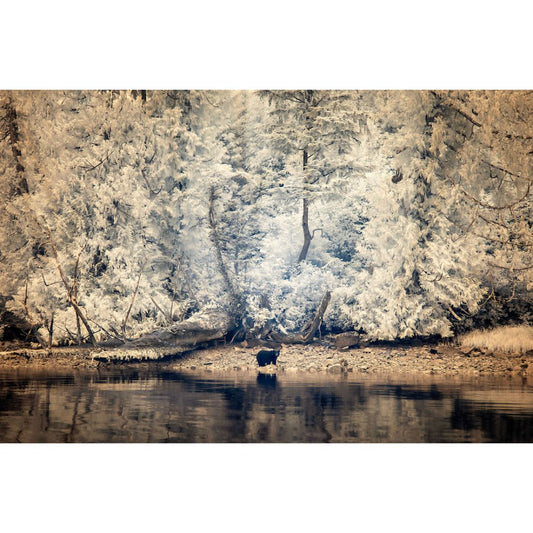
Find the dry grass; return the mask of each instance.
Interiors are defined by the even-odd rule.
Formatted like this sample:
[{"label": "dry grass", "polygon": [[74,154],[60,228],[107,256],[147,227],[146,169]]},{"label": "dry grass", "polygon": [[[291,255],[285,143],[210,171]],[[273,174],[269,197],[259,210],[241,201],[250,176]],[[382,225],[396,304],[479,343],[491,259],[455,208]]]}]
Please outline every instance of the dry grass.
[{"label": "dry grass", "polygon": [[524,353],[529,350],[533,350],[533,326],[521,325],[523,326],[506,326],[497,328],[490,330],[479,330],[470,332],[459,337],[459,343],[464,347],[469,347],[509,353]]}]

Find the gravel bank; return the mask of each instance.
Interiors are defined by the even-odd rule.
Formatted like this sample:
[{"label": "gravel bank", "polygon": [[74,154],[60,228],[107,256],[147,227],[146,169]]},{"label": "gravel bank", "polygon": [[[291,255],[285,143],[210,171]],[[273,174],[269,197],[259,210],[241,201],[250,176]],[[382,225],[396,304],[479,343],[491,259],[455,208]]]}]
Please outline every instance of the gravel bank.
[{"label": "gravel bank", "polygon": [[0,369],[20,368],[39,369],[62,370],[75,368],[78,369],[96,369],[98,366],[98,362],[94,361],[90,353],[92,348],[86,347],[68,347],[53,348],[51,352],[43,349],[33,349],[22,346],[14,347],[5,344],[0,346]]},{"label": "gravel bank", "polygon": [[[467,374],[471,375],[494,374],[527,374],[533,366],[533,353],[522,355],[505,354],[475,350],[463,350],[447,345],[398,348],[394,347],[373,346],[342,351],[315,344],[306,346],[292,345],[282,347],[276,366],[263,367],[262,372],[295,373],[299,372],[314,373],[342,374],[351,372],[364,373],[388,373],[409,374],[416,373],[450,375]],[[176,370],[184,369],[193,370],[207,369],[218,370],[258,370],[255,358],[258,349],[249,349],[236,346],[225,347],[193,352],[175,361],[168,363],[169,367]]]},{"label": "gravel bank", "polygon": [[[340,376],[350,373],[381,373],[410,374],[417,373],[443,375],[529,375],[533,366],[533,353],[519,354],[507,354],[476,349],[463,349],[452,345],[444,344],[433,346],[408,347],[372,346],[342,351],[317,344],[304,346],[300,345],[283,345],[276,366],[263,367],[260,371],[283,373],[321,373]],[[50,354],[46,350],[0,346],[0,368],[32,367],[37,369],[96,368],[102,365],[124,364],[137,366],[156,365],[173,370],[214,371],[258,371],[255,355],[260,348],[246,348],[239,346],[221,346],[190,352],[174,358],[156,362],[103,363],[92,359],[92,348],[54,348]]]}]

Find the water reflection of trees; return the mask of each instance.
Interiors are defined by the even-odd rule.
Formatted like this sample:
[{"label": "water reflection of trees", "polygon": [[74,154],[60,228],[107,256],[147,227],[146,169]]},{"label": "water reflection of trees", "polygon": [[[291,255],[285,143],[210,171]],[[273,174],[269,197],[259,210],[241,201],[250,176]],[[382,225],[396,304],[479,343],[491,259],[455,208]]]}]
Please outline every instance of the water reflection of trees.
[{"label": "water reflection of trees", "polygon": [[501,412],[492,405],[466,400],[468,392],[461,384],[405,383],[339,380],[307,383],[295,381],[272,374],[243,375],[238,377],[223,377],[122,369],[117,371],[73,374],[62,376],[34,376],[0,377],[0,440],[7,442],[23,441],[28,442],[416,442],[476,441],[531,442],[533,435],[533,417],[531,413]]},{"label": "water reflection of trees", "polygon": [[451,423],[453,428],[467,434],[477,435],[481,434],[488,440],[502,442],[533,442],[533,405],[529,414],[523,414],[519,416],[515,413],[503,411],[481,403],[458,398],[453,401],[453,410],[451,416]]}]

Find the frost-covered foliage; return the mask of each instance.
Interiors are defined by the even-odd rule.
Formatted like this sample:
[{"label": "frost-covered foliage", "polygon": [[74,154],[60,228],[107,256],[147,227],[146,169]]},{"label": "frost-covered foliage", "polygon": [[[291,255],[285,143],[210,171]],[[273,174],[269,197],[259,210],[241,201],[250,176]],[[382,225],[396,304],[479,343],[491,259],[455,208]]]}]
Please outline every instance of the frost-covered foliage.
[{"label": "frost-covered foliage", "polygon": [[[478,235],[485,243],[487,278],[491,280],[490,289],[498,291],[505,290],[512,298],[517,289],[529,291],[533,288],[531,272],[531,251],[533,247],[531,189],[533,170],[533,120],[533,98],[531,92],[511,91],[455,91],[439,95],[440,105],[463,121],[463,130],[455,136],[461,135],[457,152],[447,176],[463,207],[456,219],[462,225],[464,233]],[[442,136],[449,132],[444,131],[445,125],[441,124]]]},{"label": "frost-covered foliage", "polygon": [[264,91],[260,92],[188,91],[7,91],[0,93],[0,221],[3,231],[0,247],[0,292],[11,308],[57,341],[139,336],[158,327],[172,325],[201,310],[227,309],[255,335],[267,331],[296,332],[305,325],[328,289],[333,295],[323,325],[331,330],[363,329],[371,339],[391,339],[433,334],[450,335],[458,323],[472,319],[494,292],[528,301],[532,285],[531,253],[532,95],[524,92],[448,91]]},{"label": "frost-covered foliage", "polygon": [[[26,279],[15,296],[12,307],[51,321],[53,316],[58,338],[81,335],[79,321],[82,316],[69,305],[73,299],[95,331],[138,334],[170,320],[172,294],[180,290],[181,280],[175,279],[176,263],[175,231],[178,224],[180,192],[175,174],[181,163],[173,144],[180,131],[179,110],[151,111],[137,98],[128,93],[102,92],[45,92],[17,94],[21,131],[25,135],[23,156],[29,192],[15,199],[10,208],[24,214],[24,224],[19,228],[34,251],[26,265],[18,265],[25,270]],[[180,302],[176,302],[175,311],[179,312]]]},{"label": "frost-covered foliage", "polygon": [[442,175],[442,162],[435,152],[446,153],[448,148],[436,144],[428,116],[435,106],[427,93],[401,92],[397,93],[377,93],[375,99],[376,111],[369,122],[370,135],[374,164],[372,170],[366,173],[364,198],[367,204],[365,228],[356,245],[356,254],[364,267],[352,270],[353,279],[350,286],[339,290],[341,298],[339,318],[345,320],[345,326],[362,326],[372,338],[392,339],[424,335],[450,335],[454,308],[464,307],[467,312],[474,313],[484,292],[475,270],[480,255],[475,252],[479,244],[476,239],[460,240],[457,230],[449,219],[450,215],[456,208],[454,196],[449,194],[450,185]]}]

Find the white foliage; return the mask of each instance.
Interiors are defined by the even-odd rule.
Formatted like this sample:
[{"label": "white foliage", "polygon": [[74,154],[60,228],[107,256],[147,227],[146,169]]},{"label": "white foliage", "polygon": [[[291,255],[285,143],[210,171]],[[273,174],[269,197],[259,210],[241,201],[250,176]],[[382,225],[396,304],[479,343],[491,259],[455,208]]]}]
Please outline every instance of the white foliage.
[{"label": "white foliage", "polygon": [[[364,329],[372,339],[391,339],[433,334],[450,335],[454,313],[475,314],[488,284],[503,284],[509,279],[530,291],[531,203],[531,96],[519,92],[335,91],[277,91],[265,93],[210,91],[150,92],[146,102],[133,91],[1,92],[0,105],[11,100],[18,111],[21,159],[30,193],[14,194],[17,174],[10,146],[0,142],[0,221],[6,229],[0,251],[0,281],[11,308],[45,326],[54,317],[56,339],[75,337],[78,325],[69,297],[74,289],[79,306],[100,337],[120,333],[132,337],[186,318],[193,311],[228,308],[229,300],[226,273],[255,328],[270,327],[284,331],[298,331],[312,315],[326,290],[332,291],[332,301],[323,321],[330,329]],[[304,261],[297,263],[303,242],[302,201],[309,205],[310,248]],[[214,220],[209,220],[211,190],[214,195]],[[68,287],[58,273],[62,268]]]}]

